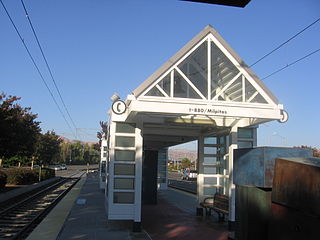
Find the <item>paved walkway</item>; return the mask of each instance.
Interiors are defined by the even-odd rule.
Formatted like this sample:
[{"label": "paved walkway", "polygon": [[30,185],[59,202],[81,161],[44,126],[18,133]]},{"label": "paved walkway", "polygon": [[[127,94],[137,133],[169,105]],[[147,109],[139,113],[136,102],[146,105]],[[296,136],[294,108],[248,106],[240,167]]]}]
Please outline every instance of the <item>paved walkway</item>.
[{"label": "paved walkway", "polygon": [[153,240],[162,240],[166,239],[171,240],[186,240],[184,239],[193,240],[227,240],[229,233],[227,230],[227,222],[222,223],[218,222],[217,216],[205,217],[196,216],[195,212],[196,210],[196,199],[194,195],[170,189],[165,191],[160,191],[158,195],[158,205],[144,205],[142,211],[142,223],[143,227]]},{"label": "paved walkway", "polygon": [[194,195],[174,190],[167,190],[158,192],[158,205],[144,205],[142,208],[142,223],[143,231],[140,233],[132,233],[132,221],[108,221],[105,210],[104,201],[104,193],[99,188],[99,180],[96,173],[83,178],[49,214],[28,238],[28,240],[37,240],[41,239],[52,240],[148,240],[174,240],[180,240],[184,239],[193,240],[228,240],[227,223],[219,223],[216,217],[199,217],[195,216],[196,200]]},{"label": "paved walkway", "polygon": [[149,239],[147,235],[144,232],[140,233],[132,233],[132,222],[121,221],[108,221],[106,215],[104,204],[104,193],[99,188],[99,182],[96,174],[90,174],[82,188],[80,193],[69,215],[64,224],[64,226],[57,239],[62,240],[76,239],[77,240],[106,240],[104,239],[113,240],[140,240]]}]

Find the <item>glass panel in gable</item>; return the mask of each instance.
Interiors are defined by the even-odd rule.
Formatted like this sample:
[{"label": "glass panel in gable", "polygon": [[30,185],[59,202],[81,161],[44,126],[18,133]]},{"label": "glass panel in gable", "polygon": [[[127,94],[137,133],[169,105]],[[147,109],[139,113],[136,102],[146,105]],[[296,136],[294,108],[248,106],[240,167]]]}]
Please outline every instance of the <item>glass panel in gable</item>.
[{"label": "glass panel in gable", "polygon": [[240,72],[237,68],[224,54],[212,41],[211,44],[211,96],[212,98],[230,81]]},{"label": "glass panel in gable", "polygon": [[227,101],[231,101],[242,102],[242,78],[240,75],[237,80],[230,85],[224,92],[224,100]]},{"label": "glass panel in gable", "polygon": [[266,105],[267,102],[262,96],[260,93],[256,95],[250,102],[257,103],[265,103]]},{"label": "glass panel in gable", "polygon": [[162,79],[158,84],[164,91],[169,97],[170,95],[170,73]]},{"label": "glass panel in gable", "polygon": [[201,98],[194,90],[185,80],[177,71],[174,71],[174,97],[183,98],[192,98],[201,99]]},{"label": "glass panel in gable", "polygon": [[247,79],[245,81],[245,102],[249,102],[248,101],[255,92],[257,91]]},{"label": "glass panel in gable", "polygon": [[247,79],[246,78],[245,85],[245,100],[246,102],[263,103],[267,103],[267,102],[262,96],[259,92],[257,95],[257,91]]},{"label": "glass panel in gable", "polygon": [[149,92],[144,95],[146,96],[151,96],[164,97],[164,96],[159,89],[155,86],[150,90],[149,91]]},{"label": "glass panel in gable", "polygon": [[[169,73],[157,84],[169,97],[170,95],[170,73]],[[153,88],[148,91],[145,95],[148,96],[154,96],[161,97],[165,97],[165,96],[155,85]]]},{"label": "glass panel in gable", "polygon": [[203,43],[192,53],[181,63],[177,66],[196,87],[203,95],[207,97],[207,89],[208,85],[207,78],[208,67],[207,60],[207,40]]}]

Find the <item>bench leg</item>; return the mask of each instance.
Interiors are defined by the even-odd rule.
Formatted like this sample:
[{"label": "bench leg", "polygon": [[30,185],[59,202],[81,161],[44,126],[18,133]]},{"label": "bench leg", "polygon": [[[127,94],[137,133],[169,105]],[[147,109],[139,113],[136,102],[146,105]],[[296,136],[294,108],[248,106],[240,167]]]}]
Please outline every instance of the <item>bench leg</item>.
[{"label": "bench leg", "polygon": [[196,216],[203,216],[204,214],[204,208],[200,207],[197,207],[196,210]]},{"label": "bench leg", "polygon": [[224,222],[225,217],[224,214],[218,213],[218,216],[219,222]]},{"label": "bench leg", "polygon": [[206,216],[211,216],[211,208],[206,208]]}]

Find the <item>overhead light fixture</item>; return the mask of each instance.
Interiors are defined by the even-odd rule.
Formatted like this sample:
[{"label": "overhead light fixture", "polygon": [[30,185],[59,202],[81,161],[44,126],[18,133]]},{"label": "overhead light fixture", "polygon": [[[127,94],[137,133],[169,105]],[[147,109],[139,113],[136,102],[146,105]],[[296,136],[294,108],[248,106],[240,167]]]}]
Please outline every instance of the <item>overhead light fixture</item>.
[{"label": "overhead light fixture", "polygon": [[215,126],[217,125],[215,121],[216,120],[210,119],[192,118],[185,118],[179,117],[181,118],[170,118],[166,119],[166,122],[169,123],[177,123],[188,124],[205,125],[211,125]]},{"label": "overhead light fixture", "polygon": [[114,93],[111,97],[111,101],[114,102],[120,99],[120,97],[118,93]]}]

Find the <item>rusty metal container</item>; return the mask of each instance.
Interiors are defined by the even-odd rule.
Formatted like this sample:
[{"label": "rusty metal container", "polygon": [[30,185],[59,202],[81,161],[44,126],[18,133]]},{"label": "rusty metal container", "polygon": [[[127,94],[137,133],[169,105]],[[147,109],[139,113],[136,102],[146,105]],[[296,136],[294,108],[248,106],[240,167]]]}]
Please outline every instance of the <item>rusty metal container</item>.
[{"label": "rusty metal container", "polygon": [[272,213],[271,220],[269,224],[268,240],[310,240],[319,239],[319,233],[320,221],[319,217],[307,214],[298,210],[294,209],[274,203],[271,204]]},{"label": "rusty metal container", "polygon": [[272,147],[258,147],[256,148],[252,148],[238,149],[234,150],[234,183],[237,185],[241,185],[254,186],[264,188],[272,188],[272,184],[274,175],[274,166],[276,158],[299,157],[305,158],[312,157],[312,149],[294,148]]},{"label": "rusty metal container", "polygon": [[320,158],[276,158],[273,186],[272,191],[272,202],[295,209],[310,215],[320,217]]}]

